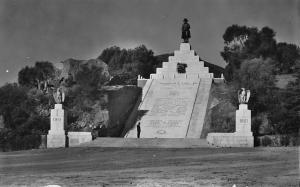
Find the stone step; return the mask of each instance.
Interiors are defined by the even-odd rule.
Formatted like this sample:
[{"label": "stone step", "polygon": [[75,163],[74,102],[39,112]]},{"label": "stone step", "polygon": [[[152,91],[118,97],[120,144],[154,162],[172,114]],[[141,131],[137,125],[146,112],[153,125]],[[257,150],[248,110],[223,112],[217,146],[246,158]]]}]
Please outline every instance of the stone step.
[{"label": "stone step", "polygon": [[[198,74],[205,73],[209,73],[209,69],[206,67],[188,67],[187,66],[186,71],[187,74],[192,73],[200,73]],[[177,73],[178,75],[177,68],[178,67],[174,67],[170,68],[156,68],[156,73],[158,74],[166,72],[169,73]]]},{"label": "stone step", "polygon": [[182,79],[180,80],[189,79],[200,79],[213,78],[213,73],[206,73],[202,74],[175,74],[175,78],[173,74],[169,75],[170,74],[163,75],[165,74],[150,74],[150,79]]},{"label": "stone step", "polygon": [[169,56],[169,62],[185,63],[187,64],[195,62],[198,62],[196,63],[200,62],[199,58],[200,60],[199,56],[182,57]]},{"label": "stone step", "polygon": [[[204,67],[204,63],[203,61],[199,61],[195,62],[192,61],[188,62],[188,67]],[[178,62],[163,62],[163,66],[161,67],[166,68],[172,68],[177,67]]]},{"label": "stone step", "polygon": [[195,51],[193,50],[189,50],[185,51],[175,50],[174,52],[174,56],[186,55],[195,56]]},{"label": "stone step", "polygon": [[138,148],[197,148],[210,147],[210,146],[206,140],[207,139],[202,139],[174,138],[139,138],[141,139],[133,138],[96,138],[95,140],[90,142],[77,145],[77,147],[117,147]]}]

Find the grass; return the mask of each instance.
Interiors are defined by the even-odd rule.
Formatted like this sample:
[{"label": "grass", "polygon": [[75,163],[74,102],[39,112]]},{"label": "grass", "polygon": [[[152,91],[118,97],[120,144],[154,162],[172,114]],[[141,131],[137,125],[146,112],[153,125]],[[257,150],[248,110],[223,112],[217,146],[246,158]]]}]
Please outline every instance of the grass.
[{"label": "grass", "polygon": [[100,148],[82,148],[52,149],[10,152],[4,153],[0,153],[0,186],[16,186],[20,185],[33,186],[43,186],[53,184],[64,186],[213,186],[231,186],[235,184],[239,186],[297,186],[299,183],[299,156],[297,147],[280,147],[278,148],[212,148],[190,149],[156,149]]}]

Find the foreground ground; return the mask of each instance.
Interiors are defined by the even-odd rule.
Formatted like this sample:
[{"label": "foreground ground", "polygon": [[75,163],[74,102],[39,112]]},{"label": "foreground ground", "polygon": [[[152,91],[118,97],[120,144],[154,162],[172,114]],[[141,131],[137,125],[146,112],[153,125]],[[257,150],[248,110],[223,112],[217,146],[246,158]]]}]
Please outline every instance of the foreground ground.
[{"label": "foreground ground", "polygon": [[297,147],[284,147],[282,148],[213,148],[191,149],[139,149],[117,148],[78,148],[56,149],[21,151],[4,153],[0,153],[0,186],[13,185],[43,186],[53,184],[64,186],[231,186],[235,184],[239,186],[299,186],[299,156]]}]

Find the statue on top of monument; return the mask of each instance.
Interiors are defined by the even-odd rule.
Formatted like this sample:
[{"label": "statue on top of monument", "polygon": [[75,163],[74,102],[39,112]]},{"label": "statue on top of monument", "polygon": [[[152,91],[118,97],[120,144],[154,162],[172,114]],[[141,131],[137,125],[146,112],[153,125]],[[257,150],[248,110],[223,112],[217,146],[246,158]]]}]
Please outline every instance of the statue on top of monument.
[{"label": "statue on top of monument", "polygon": [[189,43],[189,38],[191,38],[190,30],[190,26],[188,22],[188,19],[186,18],[184,18],[183,22],[184,22],[182,26],[182,33],[181,37],[184,41],[184,43]]},{"label": "statue on top of monument", "polygon": [[56,103],[56,104],[60,104],[64,102],[65,98],[65,94],[62,90],[62,88],[57,88],[57,90],[53,95],[54,99]]},{"label": "statue on top of monument", "polygon": [[245,88],[240,88],[242,89],[238,90],[238,100],[240,104],[247,104],[249,100],[250,96],[250,90],[245,90]]}]

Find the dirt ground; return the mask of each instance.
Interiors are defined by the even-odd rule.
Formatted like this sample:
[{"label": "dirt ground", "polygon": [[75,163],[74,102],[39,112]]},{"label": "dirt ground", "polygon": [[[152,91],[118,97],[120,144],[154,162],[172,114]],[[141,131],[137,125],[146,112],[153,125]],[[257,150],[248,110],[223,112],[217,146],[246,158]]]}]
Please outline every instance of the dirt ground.
[{"label": "dirt ground", "polygon": [[233,186],[235,183],[237,187],[242,186],[299,186],[299,152],[298,147],[281,147],[279,148],[212,148],[190,149],[150,149],[116,148],[74,148],[21,151],[4,153],[0,153],[0,186],[44,186],[49,185],[72,186],[155,186],[159,187],[172,186]]}]

